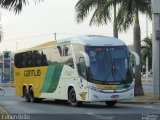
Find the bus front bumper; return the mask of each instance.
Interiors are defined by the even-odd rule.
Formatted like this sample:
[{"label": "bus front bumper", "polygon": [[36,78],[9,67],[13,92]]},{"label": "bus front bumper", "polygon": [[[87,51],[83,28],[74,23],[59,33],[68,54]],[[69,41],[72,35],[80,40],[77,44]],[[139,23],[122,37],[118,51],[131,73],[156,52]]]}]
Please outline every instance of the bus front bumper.
[{"label": "bus front bumper", "polygon": [[94,102],[98,101],[96,102],[101,101],[113,101],[117,100],[115,101],[124,100],[132,99],[134,96],[134,87],[128,90],[110,91],[105,91],[101,90],[103,91],[98,91],[91,89],[89,89],[89,94],[88,98],[89,96],[89,101],[96,101]]}]

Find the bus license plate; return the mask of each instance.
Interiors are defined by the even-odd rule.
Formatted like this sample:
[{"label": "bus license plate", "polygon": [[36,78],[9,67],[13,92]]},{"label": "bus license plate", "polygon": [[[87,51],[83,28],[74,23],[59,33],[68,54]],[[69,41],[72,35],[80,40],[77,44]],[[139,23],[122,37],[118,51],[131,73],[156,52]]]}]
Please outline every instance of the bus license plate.
[{"label": "bus license plate", "polygon": [[112,95],[111,97],[112,99],[116,99],[119,98],[119,95]]}]

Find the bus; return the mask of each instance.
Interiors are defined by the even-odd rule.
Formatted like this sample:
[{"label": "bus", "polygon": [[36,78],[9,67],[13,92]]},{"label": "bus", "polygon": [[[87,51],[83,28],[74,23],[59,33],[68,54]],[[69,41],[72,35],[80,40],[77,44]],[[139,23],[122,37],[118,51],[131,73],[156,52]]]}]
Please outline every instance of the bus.
[{"label": "bus", "polygon": [[112,107],[119,101],[128,99],[132,99],[134,96],[134,83],[132,69],[131,55],[133,54],[136,59],[136,64],[139,64],[139,60],[138,56],[134,51],[130,52],[124,42],[116,38],[109,37],[105,36],[78,36],[65,39],[55,41],[51,41],[31,48],[19,51],[15,54],[14,59],[14,79],[15,91],[16,95],[24,97],[25,101],[30,102],[37,102],[43,99],[47,99],[64,100],[68,101],[71,106],[80,106],[82,102],[105,102],[108,106]]}]

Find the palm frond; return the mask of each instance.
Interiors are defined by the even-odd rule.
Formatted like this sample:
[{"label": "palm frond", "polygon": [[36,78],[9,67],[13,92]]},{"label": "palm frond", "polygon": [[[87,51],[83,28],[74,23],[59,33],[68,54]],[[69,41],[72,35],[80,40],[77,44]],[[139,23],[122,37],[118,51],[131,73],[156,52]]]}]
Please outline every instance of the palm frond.
[{"label": "palm frond", "polygon": [[[0,3],[0,5],[1,7],[6,9],[10,11],[12,10],[13,11],[17,14],[18,14],[22,11],[22,7],[25,5],[29,4],[28,0],[1,0]],[[35,3],[42,1],[44,0],[32,0],[36,2]]]},{"label": "palm frond", "polygon": [[142,45],[143,43],[142,47],[144,48],[148,48],[152,49],[152,39],[148,37],[146,37],[146,38],[142,40]]},{"label": "palm frond", "polygon": [[152,19],[152,15],[151,6],[151,0],[143,0],[143,3],[139,3],[144,5],[139,6],[139,11],[143,14],[147,14],[148,15],[150,19]]},{"label": "palm frond", "polygon": [[76,20],[78,23],[83,21],[85,17],[87,17],[92,9],[97,7],[98,3],[97,0],[79,0],[75,7],[76,13]]},{"label": "palm frond", "polygon": [[113,6],[113,2],[111,1],[103,0],[103,2],[99,3],[96,10],[95,11],[92,16],[91,20],[90,21],[90,25],[95,24],[99,26],[100,25],[107,24],[111,19],[111,7]]},{"label": "palm frond", "polygon": [[121,4],[120,5],[120,7],[118,11],[117,19],[118,25],[118,29],[121,31],[125,31],[133,24],[136,13],[136,9],[137,10],[142,13],[145,14],[149,15],[150,19],[151,17],[151,0],[117,0],[117,3]]},{"label": "palm frond", "polygon": [[117,17],[117,26],[120,31],[125,31],[133,24],[134,20],[135,12],[135,8],[133,6],[133,2],[129,0],[130,1],[126,0],[128,1],[123,1],[120,5],[120,6]]},{"label": "palm frond", "polygon": [[9,10],[13,10],[16,14],[20,12],[21,10],[22,12],[22,5],[30,4],[28,2],[28,0],[1,0],[1,7]]},{"label": "palm frond", "polygon": [[142,48],[142,54],[144,58],[148,56],[148,57],[152,57],[152,39],[148,37],[147,37],[142,40],[142,44],[143,44],[141,48]]}]

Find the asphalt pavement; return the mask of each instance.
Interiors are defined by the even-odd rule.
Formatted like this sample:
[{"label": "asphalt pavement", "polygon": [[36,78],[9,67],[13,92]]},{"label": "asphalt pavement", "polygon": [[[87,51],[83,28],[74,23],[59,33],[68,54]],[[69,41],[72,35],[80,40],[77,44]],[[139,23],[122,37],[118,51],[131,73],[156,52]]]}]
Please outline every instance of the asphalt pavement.
[{"label": "asphalt pavement", "polygon": [[[31,120],[125,120],[152,120],[151,117],[155,120],[160,120],[160,104],[123,104],[119,103],[113,108],[109,108],[103,103],[98,102],[92,103],[85,103],[80,107],[71,107],[67,102],[61,101],[57,102],[53,100],[45,100],[41,103],[33,103],[25,102],[21,97],[15,96],[13,87],[6,87],[5,89],[6,93],[4,96],[0,96],[0,105],[8,114],[13,116],[14,117],[20,115],[21,118],[24,118],[25,115],[29,117],[26,117]],[[1,116],[0,118],[4,120],[6,116]],[[147,119],[142,119],[145,118]]]}]

